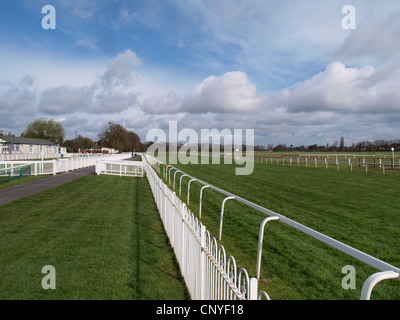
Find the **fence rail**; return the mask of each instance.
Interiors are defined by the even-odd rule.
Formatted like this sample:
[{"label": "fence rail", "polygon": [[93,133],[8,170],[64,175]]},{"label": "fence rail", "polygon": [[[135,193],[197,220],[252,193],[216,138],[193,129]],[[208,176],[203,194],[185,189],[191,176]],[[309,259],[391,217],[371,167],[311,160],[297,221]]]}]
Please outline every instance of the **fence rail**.
[{"label": "fence rail", "polygon": [[101,157],[105,155],[105,154],[94,154],[72,153],[35,153],[29,154],[31,153],[14,153],[10,154],[0,154],[0,161],[13,161],[30,160],[53,159],[73,158],[82,157],[88,158],[97,157]]},{"label": "fence rail", "polygon": [[88,167],[95,166],[97,161],[102,160],[116,160],[129,158],[131,156],[128,154],[118,154],[116,155],[104,155],[101,157],[81,157],[75,158],[46,160],[40,161],[0,161],[0,170],[13,170],[13,168],[18,167],[22,165],[29,165],[31,168],[31,175],[37,176],[40,175],[55,175],[60,173],[72,171]]}]

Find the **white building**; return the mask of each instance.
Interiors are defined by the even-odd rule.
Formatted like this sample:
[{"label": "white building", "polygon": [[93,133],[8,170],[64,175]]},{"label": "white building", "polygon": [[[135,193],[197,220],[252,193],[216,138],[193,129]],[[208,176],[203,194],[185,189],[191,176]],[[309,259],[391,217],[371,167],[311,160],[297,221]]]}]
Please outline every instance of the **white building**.
[{"label": "white building", "polygon": [[43,154],[47,155],[64,154],[66,153],[66,148],[63,148],[53,142],[49,140],[28,138],[12,137],[4,136],[0,136],[0,154]]}]

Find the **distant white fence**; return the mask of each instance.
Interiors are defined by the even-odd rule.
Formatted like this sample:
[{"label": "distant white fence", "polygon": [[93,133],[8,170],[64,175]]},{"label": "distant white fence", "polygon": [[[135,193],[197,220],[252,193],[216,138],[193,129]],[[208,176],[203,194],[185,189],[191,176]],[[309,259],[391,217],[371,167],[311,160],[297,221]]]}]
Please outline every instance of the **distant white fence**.
[{"label": "distant white fence", "polygon": [[[367,159],[359,157],[359,161],[352,161],[350,156],[345,161],[336,159],[337,160],[328,160],[328,157],[322,158],[322,159],[315,157],[308,156],[303,158],[299,157],[267,157],[269,158],[261,157],[245,157],[244,159],[247,161],[252,161],[255,163],[276,164],[280,164],[297,165],[297,166],[304,165],[307,167],[323,167],[328,168],[336,167],[337,170],[346,168],[353,172],[353,168],[362,167],[365,172],[369,172],[373,169],[377,169],[376,171],[382,172],[384,174],[389,170],[400,170],[400,160],[396,160],[389,158],[382,159],[382,158],[373,159],[374,162],[371,162],[371,158]],[[389,160],[392,163],[388,163]]]},{"label": "distant white fence", "polygon": [[[197,300],[220,299],[240,299],[255,300],[264,298],[271,299],[265,291],[258,292],[258,280],[260,276],[263,237],[265,224],[272,220],[278,220],[318,240],[379,270],[364,282],[360,298],[362,300],[369,300],[373,289],[380,281],[391,279],[400,279],[400,268],[396,267],[296,222],[282,215],[255,204],[247,200],[199,180],[170,165],[164,164],[151,156],[144,156],[148,164],[146,168],[146,175],[152,189],[153,195],[167,234],[173,248],[184,278],[193,299]],[[237,271],[235,259],[231,256],[227,257],[224,247],[218,246],[216,238],[211,238],[210,234],[175,193],[163,181],[156,172],[160,174],[170,183],[172,170],[182,173],[181,178],[185,176],[189,179],[188,189],[191,181],[196,181],[204,185],[200,192],[200,206],[202,190],[207,187],[212,189],[226,196],[222,206],[220,228],[220,238],[222,225],[225,200],[234,199],[267,215],[260,226],[256,267],[256,277],[250,277],[244,268]],[[181,190],[182,178],[178,189]],[[198,211],[201,218],[201,206]]]},{"label": "distant white fence", "polygon": [[144,177],[144,163],[141,161],[125,161],[105,160],[96,161],[96,174],[98,175],[102,174],[109,175],[125,176],[138,177]]},{"label": "distant white fence", "polygon": [[86,157],[101,157],[105,155],[103,154],[93,154],[71,153],[42,153],[44,154],[38,153],[29,154],[27,153],[14,153],[12,154],[0,154],[0,161],[11,161],[28,160],[32,160],[51,159],[67,158]]},{"label": "distant white fence", "polygon": [[58,159],[38,161],[0,161],[0,170],[3,169],[4,173],[8,169],[12,169],[19,166],[24,165],[31,165],[31,175],[37,176],[40,175],[55,175],[60,173],[72,171],[88,167],[95,166],[98,160],[120,160],[125,159],[131,156],[128,154],[117,154],[115,155],[105,155],[93,157],[83,157],[62,159]]}]

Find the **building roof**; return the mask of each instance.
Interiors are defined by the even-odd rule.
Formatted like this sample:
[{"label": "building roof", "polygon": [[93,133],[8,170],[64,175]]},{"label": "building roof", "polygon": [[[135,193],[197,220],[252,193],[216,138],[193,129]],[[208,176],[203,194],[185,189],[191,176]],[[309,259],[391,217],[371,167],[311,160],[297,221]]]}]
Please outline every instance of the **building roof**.
[{"label": "building roof", "polygon": [[17,144],[36,145],[43,145],[56,146],[58,145],[50,140],[44,139],[26,138],[18,137],[0,136],[0,139],[13,144]]}]

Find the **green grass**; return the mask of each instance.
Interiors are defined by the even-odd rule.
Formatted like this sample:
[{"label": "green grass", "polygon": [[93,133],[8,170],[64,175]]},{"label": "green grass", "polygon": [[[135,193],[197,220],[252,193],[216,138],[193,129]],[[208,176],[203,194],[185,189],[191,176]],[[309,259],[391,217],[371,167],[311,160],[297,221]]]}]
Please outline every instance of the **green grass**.
[{"label": "green grass", "polygon": [[[396,266],[400,267],[400,247],[398,239],[400,227],[400,216],[399,177],[392,175],[381,175],[373,173],[342,171],[332,169],[256,163],[254,173],[249,176],[235,176],[235,165],[175,165],[189,174],[276,212]],[[378,271],[280,222],[273,221],[266,225],[261,276],[261,287],[274,299],[359,299],[363,283],[369,276]],[[227,250],[227,255],[233,255],[240,266],[245,267],[251,275],[255,275],[258,235],[260,223],[266,216],[230,199],[225,206],[224,223],[221,243]],[[212,190],[204,189],[202,212],[202,222],[217,239],[219,229],[221,204],[224,197]],[[377,285],[371,299],[400,299],[400,281],[390,280]],[[341,285],[344,275],[340,272],[345,265],[353,265],[356,269],[356,290],[344,290]],[[189,208],[198,216],[200,183],[192,182]],[[182,199],[186,202],[188,177],[184,177],[182,188]],[[178,193],[180,173],[176,177],[176,190]]]},{"label": "green grass", "polygon": [[0,177],[0,189],[2,189],[17,185],[29,182],[34,181],[45,178],[51,176],[49,175],[41,175],[39,176],[33,176],[23,177],[21,180],[18,176],[18,178],[11,179],[13,180],[8,181],[7,177]]},{"label": "green grass", "polygon": [[[92,175],[27,198],[15,201],[0,207],[0,277],[0,299],[27,300],[55,299],[60,300],[81,300],[85,299],[106,300],[114,299],[125,300],[188,299],[189,297],[164,231],[146,179],[124,178]],[[56,270],[56,290],[44,290],[40,284],[44,276],[41,272],[44,265],[53,265]]]}]

